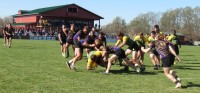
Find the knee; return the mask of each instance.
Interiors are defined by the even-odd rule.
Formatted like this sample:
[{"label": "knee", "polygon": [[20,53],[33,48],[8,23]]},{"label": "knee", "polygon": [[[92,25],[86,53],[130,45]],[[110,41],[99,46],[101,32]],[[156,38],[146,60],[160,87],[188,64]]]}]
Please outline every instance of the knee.
[{"label": "knee", "polygon": [[77,59],[80,60],[82,59],[81,55],[77,54],[79,55],[76,55]]},{"label": "knee", "polygon": [[170,70],[169,74],[172,74],[176,72],[174,70]]},{"label": "knee", "polygon": [[164,72],[165,76],[168,76],[170,74],[168,72]]},{"label": "knee", "polygon": [[110,58],[109,57],[108,62],[112,62],[112,59]]},{"label": "knee", "polygon": [[79,60],[82,60],[82,57],[80,55]]}]

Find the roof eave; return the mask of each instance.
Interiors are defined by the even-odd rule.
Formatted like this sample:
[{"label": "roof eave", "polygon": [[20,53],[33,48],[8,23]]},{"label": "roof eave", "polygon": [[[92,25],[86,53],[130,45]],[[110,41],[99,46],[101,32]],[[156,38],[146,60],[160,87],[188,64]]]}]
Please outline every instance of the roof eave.
[{"label": "roof eave", "polygon": [[28,14],[16,15],[12,15],[15,17],[23,16],[34,15],[38,15],[40,13],[30,13],[32,14]]}]

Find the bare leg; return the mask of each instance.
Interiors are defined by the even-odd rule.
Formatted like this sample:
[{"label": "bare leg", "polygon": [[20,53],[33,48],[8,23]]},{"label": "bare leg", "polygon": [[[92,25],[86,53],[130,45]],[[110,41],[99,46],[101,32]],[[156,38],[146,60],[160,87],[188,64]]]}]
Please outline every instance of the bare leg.
[{"label": "bare leg", "polygon": [[143,64],[144,64],[144,51],[143,53],[140,49],[140,63]]},{"label": "bare leg", "polygon": [[12,39],[11,36],[8,40],[8,47],[10,48],[11,47],[11,43]]},{"label": "bare leg", "polygon": [[66,43],[66,48],[67,56],[65,57],[69,57],[69,48],[70,44],[68,43]]},{"label": "bare leg", "polygon": [[131,62],[130,63],[128,58],[125,58],[123,59],[125,63],[129,66],[134,69],[135,67]]},{"label": "bare leg", "polygon": [[108,74],[111,67],[112,60],[113,62],[115,60],[119,57],[116,55],[112,55],[108,60],[107,68],[105,72],[107,74]]},{"label": "bare leg", "polygon": [[6,36],[4,36],[4,46],[6,46],[6,42],[7,40]]},{"label": "bare leg", "polygon": [[173,82],[175,83],[176,82],[176,78],[171,74],[170,73],[170,68],[166,67],[163,68],[165,76]]},{"label": "bare leg", "polygon": [[73,61],[71,65],[72,65],[72,69],[74,67],[77,61],[82,59],[82,53],[80,48],[75,48],[75,57],[72,59]]},{"label": "bare leg", "polygon": [[134,64],[139,64],[138,59],[138,52],[136,51],[132,51],[132,59]]},{"label": "bare leg", "polygon": [[63,46],[61,44],[60,49],[60,50],[63,56]]},{"label": "bare leg", "polygon": [[153,65],[156,65],[155,56],[152,52],[150,55],[150,58]]}]

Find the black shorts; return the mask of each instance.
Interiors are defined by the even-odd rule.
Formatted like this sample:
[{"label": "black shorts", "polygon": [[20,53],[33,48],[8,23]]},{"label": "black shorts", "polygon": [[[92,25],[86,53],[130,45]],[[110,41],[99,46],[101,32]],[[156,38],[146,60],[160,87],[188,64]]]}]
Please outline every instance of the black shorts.
[{"label": "black shorts", "polygon": [[66,44],[66,39],[61,39],[62,43],[59,44],[62,45]]},{"label": "black shorts", "polygon": [[117,58],[122,58],[120,59],[126,58],[125,51],[122,49],[120,49],[114,52],[116,53],[113,53],[119,57]]},{"label": "black shorts", "polygon": [[174,65],[175,57],[173,54],[169,54],[170,58],[170,61],[171,65]]},{"label": "black shorts", "polygon": [[66,42],[70,44],[74,45],[73,39],[67,39],[67,41]]},{"label": "black shorts", "polygon": [[7,39],[12,38],[12,35],[6,35],[6,37]]},{"label": "black shorts", "polygon": [[75,39],[73,40],[74,46],[74,48],[80,48],[82,53],[83,53],[83,47],[79,41]]},{"label": "black shorts", "polygon": [[135,45],[133,51],[139,51],[141,48],[137,45]]},{"label": "black shorts", "polygon": [[172,60],[170,55],[167,56],[163,58],[161,58],[163,68],[164,67],[171,67],[172,65]]},{"label": "black shorts", "polygon": [[154,49],[151,51],[154,55],[159,56],[158,52]]},{"label": "black shorts", "polygon": [[67,44],[63,42],[61,43],[59,44],[62,45]]}]

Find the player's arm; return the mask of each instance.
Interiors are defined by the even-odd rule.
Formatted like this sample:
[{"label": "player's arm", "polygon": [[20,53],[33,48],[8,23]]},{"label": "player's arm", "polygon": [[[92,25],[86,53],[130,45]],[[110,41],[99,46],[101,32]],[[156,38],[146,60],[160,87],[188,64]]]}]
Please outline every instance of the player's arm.
[{"label": "player's arm", "polygon": [[107,61],[108,57],[108,52],[107,51],[103,51],[102,56],[102,57],[105,63]]},{"label": "player's arm", "polygon": [[62,43],[61,36],[60,32],[58,35],[58,40],[59,38],[60,43]]},{"label": "player's arm", "polygon": [[5,35],[5,30],[3,28],[3,35]]},{"label": "player's arm", "polygon": [[11,35],[6,31],[5,33],[8,35]]},{"label": "player's arm", "polygon": [[173,37],[173,35],[170,35],[167,39],[168,41],[172,41]]},{"label": "player's arm", "polygon": [[145,49],[142,45],[141,50],[146,53],[150,51],[151,49],[151,47]]},{"label": "player's arm", "polygon": [[126,43],[128,38],[127,37],[123,37],[123,42],[117,47],[119,48],[123,47]]},{"label": "player's arm", "polygon": [[95,47],[95,46],[94,42],[93,44],[89,44],[89,36],[87,36],[83,44],[83,46],[88,47]]},{"label": "player's arm", "polygon": [[177,58],[180,63],[181,61],[181,60],[178,56],[174,50],[171,45],[169,45],[169,49],[172,54]]},{"label": "player's arm", "polygon": [[117,40],[116,44],[114,45],[117,46],[120,44],[121,40]]},{"label": "player's arm", "polygon": [[95,46],[94,49],[98,51],[100,50]]},{"label": "player's arm", "polygon": [[118,47],[120,48],[124,46],[126,43],[126,41],[123,41]]}]

